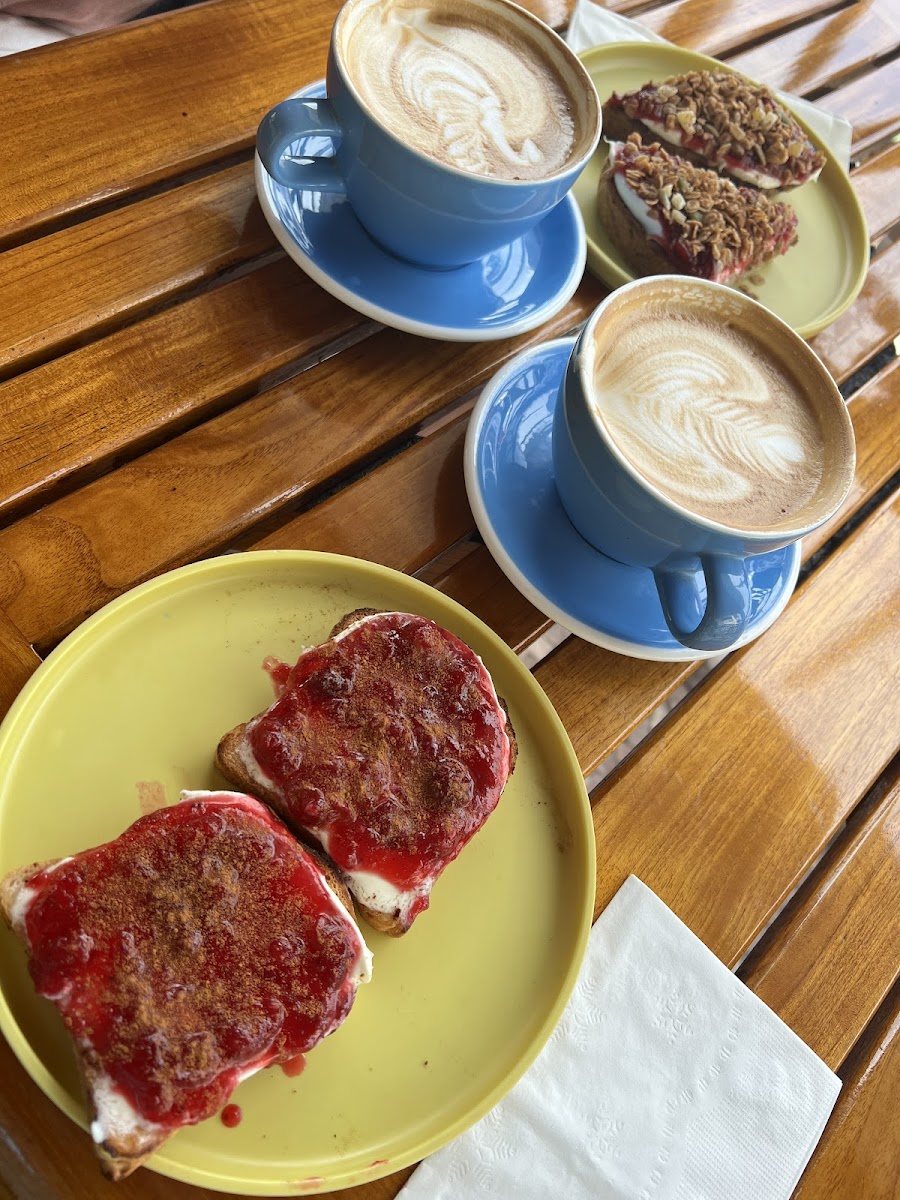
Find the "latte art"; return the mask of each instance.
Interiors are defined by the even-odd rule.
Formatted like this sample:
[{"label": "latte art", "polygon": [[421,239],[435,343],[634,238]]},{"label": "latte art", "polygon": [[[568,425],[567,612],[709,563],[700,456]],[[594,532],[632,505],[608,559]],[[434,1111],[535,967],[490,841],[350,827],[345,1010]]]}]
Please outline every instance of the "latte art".
[{"label": "latte art", "polygon": [[790,517],[814,495],[822,479],[825,457],[824,437],[819,422],[797,381],[738,329],[696,318],[656,314],[605,342],[594,363],[594,406],[620,451],[649,482],[690,511],[733,527],[764,529]]},{"label": "latte art", "polygon": [[492,20],[476,6],[463,3],[428,6],[400,0],[380,0],[356,6],[343,33],[342,54],[351,78],[366,103],[395,135],[407,144],[451,167],[481,175],[510,179],[541,179],[565,167],[576,140],[573,102],[548,57],[512,25]]}]

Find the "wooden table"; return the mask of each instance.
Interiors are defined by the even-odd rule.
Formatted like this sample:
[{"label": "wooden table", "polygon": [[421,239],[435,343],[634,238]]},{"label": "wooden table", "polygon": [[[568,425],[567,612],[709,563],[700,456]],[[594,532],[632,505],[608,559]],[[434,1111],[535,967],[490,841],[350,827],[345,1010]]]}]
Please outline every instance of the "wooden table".
[{"label": "wooden table", "polygon": [[[89,614],[136,583],[179,564],[229,549],[302,547],[362,556],[420,576],[471,608],[520,651],[550,625],[506,580],[477,539],[463,484],[461,448],[469,411],[484,381],[519,349],[574,329],[606,292],[588,276],[567,308],[540,330],[510,341],[466,346],[430,342],[376,327],[317,288],[280,251],[255,202],[250,156],[256,124],[272,103],[322,72],[336,0],[217,0],[203,5],[0,61],[0,170],[0,702],[4,710],[47,651]],[[833,0],[619,0],[618,4],[673,41],[717,55],[774,84],[817,99],[854,123],[854,178],[868,218],[874,255],[866,286],[852,309],[813,343],[849,399],[858,442],[857,480],[840,515],[803,544],[805,563],[796,595],[773,629],[704,678],[591,795],[598,846],[597,913],[631,871],[639,876],[844,1078],[844,1091],[796,1195],[873,1200],[898,1195],[900,1030],[900,766],[900,366],[889,347],[900,323],[900,181],[900,13],[892,0],[863,0],[836,8]],[[693,665],[631,661],[569,637],[534,668],[569,731],[587,777],[696,671]],[[4,1042],[0,1047],[0,1195],[23,1200],[82,1200],[104,1193],[87,1139],[31,1084]],[[143,1170],[116,1189],[119,1200],[212,1200],[212,1196]],[[408,1171],[344,1194],[362,1200],[394,1197]]]}]

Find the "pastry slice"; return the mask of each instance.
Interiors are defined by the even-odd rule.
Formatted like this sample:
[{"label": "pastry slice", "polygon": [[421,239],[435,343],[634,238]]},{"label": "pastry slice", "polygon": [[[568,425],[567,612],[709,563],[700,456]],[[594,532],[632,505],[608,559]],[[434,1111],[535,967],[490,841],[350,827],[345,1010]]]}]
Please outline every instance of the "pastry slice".
[{"label": "pastry slice", "polygon": [[258,799],[234,793],[187,792],[180,803],[145,816],[111,842],[69,857],[13,871],[0,884],[0,903],[7,921],[26,945],[34,988],[56,1005],[74,1042],[90,1111],[90,1130],[104,1173],[116,1181],[130,1174],[173,1133],[219,1112],[239,1082],[269,1064],[296,1059],[336,1029],[349,1013],[359,983],[369,979],[371,958],[354,920],[350,899],[340,879],[301,845]]},{"label": "pastry slice", "polygon": [[817,178],[827,161],[786,108],[778,102],[768,88],[750,82],[731,72],[692,71],[621,95],[613,93],[603,106],[603,131],[607,139],[624,141],[632,133],[638,133],[646,143],[659,140],[676,149],[679,155],[697,165],[718,170],[740,182],[766,190],[792,189]]},{"label": "pastry slice", "polygon": [[515,762],[515,737],[488,673],[478,655],[451,633],[423,617],[406,613],[360,610],[345,617],[323,644],[304,650],[293,667],[279,663],[272,669],[279,695],[271,707],[225,735],[217,750],[216,764],[230,782],[264,797],[299,835],[313,839],[336,864],[367,921],[377,929],[395,936],[407,931],[418,914],[428,907],[432,885],[494,810]]},{"label": "pastry slice", "polygon": [[669,153],[657,143],[644,145],[636,133],[623,143],[612,143],[598,190],[598,214],[612,241],[636,275],[678,273],[721,282],[733,281],[785,252],[797,241],[797,219],[792,207],[750,187],[736,185],[711,170],[699,168]]}]

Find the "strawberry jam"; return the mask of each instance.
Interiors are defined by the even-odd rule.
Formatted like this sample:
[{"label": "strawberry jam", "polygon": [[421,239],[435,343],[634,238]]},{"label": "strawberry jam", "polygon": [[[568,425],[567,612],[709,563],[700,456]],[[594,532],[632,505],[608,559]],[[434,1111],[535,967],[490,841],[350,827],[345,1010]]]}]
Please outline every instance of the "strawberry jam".
[{"label": "strawberry jam", "polygon": [[[366,617],[330,641],[305,651],[291,670],[279,700],[246,727],[249,746],[259,768],[281,794],[288,822],[317,836],[341,870],[372,872],[403,891],[433,879],[460,851],[496,806],[509,773],[510,749],[505,716],[481,660],[458,638],[423,617],[400,613],[381,613]],[[427,906],[426,895],[417,900],[416,912]]]},{"label": "strawberry jam", "polygon": [[362,970],[363,944],[355,925],[325,883],[319,866],[259,801],[233,793],[189,793],[181,803],[144,816],[113,841],[38,873],[30,884],[24,923],[31,953],[30,970],[38,992],[54,1000],[70,1033],[142,1119],[170,1129],[198,1122],[218,1112],[244,1074],[273,1062],[293,1061],[337,1027],[350,1010]]}]

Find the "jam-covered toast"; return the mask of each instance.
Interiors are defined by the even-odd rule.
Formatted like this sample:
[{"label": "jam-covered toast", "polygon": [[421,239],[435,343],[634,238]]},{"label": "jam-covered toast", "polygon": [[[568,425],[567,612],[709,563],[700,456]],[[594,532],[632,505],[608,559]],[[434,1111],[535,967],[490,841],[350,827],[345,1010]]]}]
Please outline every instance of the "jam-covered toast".
[{"label": "jam-covered toast", "polygon": [[219,1112],[240,1080],[273,1063],[294,1061],[342,1024],[352,1005],[358,984],[369,978],[371,958],[354,920],[351,899],[335,870],[301,845],[258,799],[237,793],[186,793],[180,803],[143,817],[113,841],[70,857],[14,870],[0,882],[0,906],[8,923],[24,942],[36,991],[55,1003],[73,1040],[89,1107],[90,1130],[104,1173],[115,1181],[129,1175],[173,1133]]},{"label": "jam-covered toast", "polygon": [[219,743],[215,761],[228,782],[264,798],[299,836],[321,847],[341,872],[363,917],[377,930],[396,936],[406,932],[419,912],[427,908],[433,883],[494,810],[515,763],[517,746],[508,715],[480,658],[458,638],[427,619],[413,614],[356,610],[340,620],[325,643],[303,651],[294,666],[278,663],[271,672],[280,695],[267,710],[227,733]]}]

